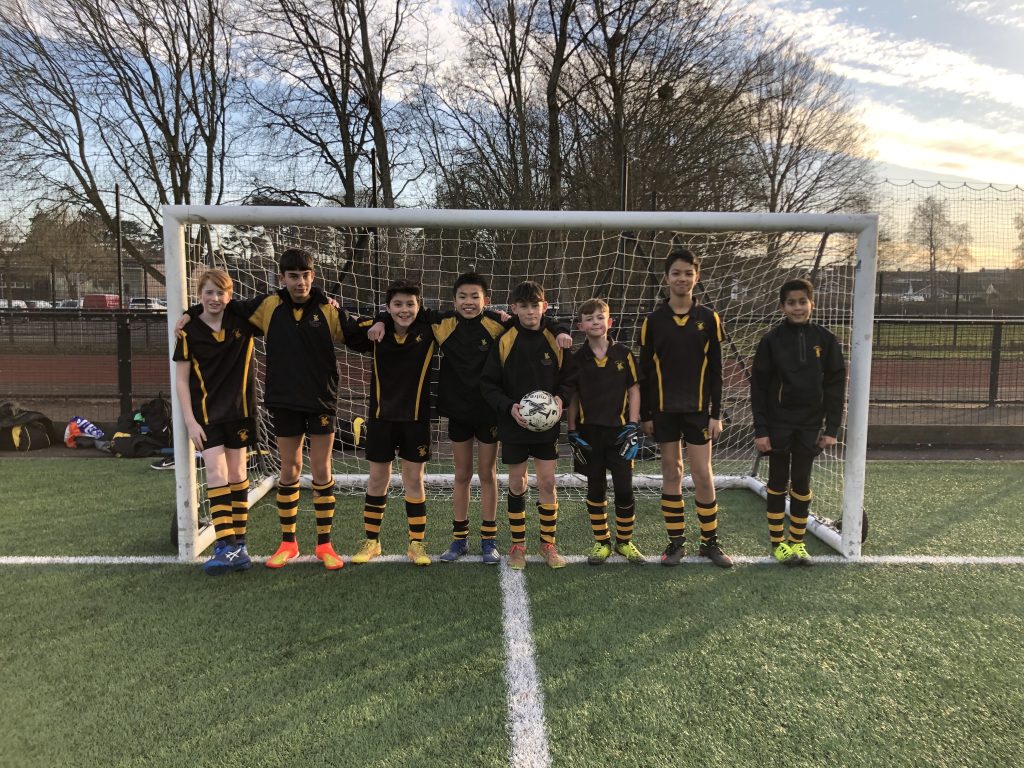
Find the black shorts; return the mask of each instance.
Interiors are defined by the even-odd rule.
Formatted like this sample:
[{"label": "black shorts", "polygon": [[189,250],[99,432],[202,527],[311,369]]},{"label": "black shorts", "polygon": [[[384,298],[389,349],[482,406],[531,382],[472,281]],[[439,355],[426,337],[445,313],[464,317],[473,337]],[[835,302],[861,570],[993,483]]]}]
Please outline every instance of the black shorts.
[{"label": "black shorts", "polygon": [[241,449],[256,443],[256,426],[254,418],[250,417],[231,421],[203,426],[206,437],[203,449],[221,446],[230,449]]},{"label": "black shorts", "polygon": [[448,437],[452,442],[459,443],[475,439],[484,444],[494,444],[498,442],[497,429],[497,419],[493,412],[472,414],[464,419],[449,418],[448,425]]},{"label": "black shorts", "polygon": [[321,413],[309,412],[304,412],[281,408],[270,408],[275,434],[279,437],[294,437],[306,435],[334,434],[336,425],[336,415],[332,412]]},{"label": "black shorts", "polygon": [[657,444],[675,442],[681,439],[688,445],[704,445],[711,441],[708,430],[710,418],[707,413],[658,413],[653,417],[653,439]]},{"label": "black shorts", "polygon": [[386,463],[393,461],[396,455],[405,461],[424,463],[430,459],[431,447],[431,430],[429,421],[388,421],[371,419],[366,422],[366,435],[365,456],[371,462]]},{"label": "black shorts", "polygon": [[585,475],[589,472],[597,471],[619,466],[625,466],[632,467],[632,461],[624,458],[619,454],[620,446],[616,445],[617,437],[624,427],[614,427],[597,425],[581,424],[578,428],[578,433],[591,447],[586,465],[578,465],[574,460],[574,471]]},{"label": "black shorts", "polygon": [[503,442],[501,448],[501,455],[502,463],[509,466],[521,464],[525,462],[531,457],[542,460],[558,460],[558,445],[557,441],[537,443],[511,443]]},{"label": "black shorts", "polygon": [[771,454],[779,455],[792,454],[815,457],[824,451],[817,445],[820,433],[818,430],[806,429],[769,429],[769,436],[772,447]]}]

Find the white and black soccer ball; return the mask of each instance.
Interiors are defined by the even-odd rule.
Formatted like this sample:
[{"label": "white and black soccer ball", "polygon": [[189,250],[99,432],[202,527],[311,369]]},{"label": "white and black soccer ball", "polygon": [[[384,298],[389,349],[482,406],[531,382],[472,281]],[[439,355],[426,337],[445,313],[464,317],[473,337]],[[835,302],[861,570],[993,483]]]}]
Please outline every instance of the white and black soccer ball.
[{"label": "white and black soccer ball", "polygon": [[559,408],[554,396],[546,391],[538,390],[526,394],[520,401],[520,414],[527,423],[527,428],[536,432],[546,431],[558,423],[560,416]]}]

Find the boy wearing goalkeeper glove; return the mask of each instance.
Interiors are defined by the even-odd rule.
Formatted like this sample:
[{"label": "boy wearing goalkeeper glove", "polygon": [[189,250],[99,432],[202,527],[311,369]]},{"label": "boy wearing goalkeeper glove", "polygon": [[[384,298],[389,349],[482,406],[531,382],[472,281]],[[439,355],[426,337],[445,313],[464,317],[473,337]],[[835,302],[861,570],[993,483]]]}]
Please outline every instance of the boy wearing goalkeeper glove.
[{"label": "boy wearing goalkeeper glove", "polygon": [[[785,318],[761,339],[755,354],[751,379],[751,405],[757,450],[770,456],[766,507],[772,552],[777,561],[788,566],[812,564],[804,543],[804,538],[811,499],[810,479],[814,458],[824,450],[835,445],[842,418],[846,371],[840,343],[830,331],[810,320],[814,305],[812,284],[803,278],[786,281],[780,288],[780,308]],[[789,537],[784,539],[784,517],[787,491],[789,496]]]},{"label": "boy wearing goalkeeper glove", "polygon": [[558,456],[559,423],[541,432],[531,431],[520,410],[520,400],[531,391],[542,390],[554,396],[559,408],[558,414],[571,397],[575,382],[571,356],[558,345],[555,332],[544,324],[544,314],[548,307],[543,288],[535,282],[527,281],[516,286],[510,296],[515,322],[492,347],[480,377],[480,392],[497,415],[502,461],[508,468],[508,515],[512,542],[507,561],[510,568],[521,570],[526,566],[526,496],[528,485],[528,460],[533,456],[538,490],[538,512],[540,520],[541,555],[551,568],[564,568],[565,561],[555,548],[558,506],[555,485],[555,472]]},{"label": "boy wearing goalkeeper glove", "polygon": [[613,551],[608,527],[606,470],[611,472],[614,492],[616,537],[614,551],[636,565],[645,565],[645,557],[631,541],[636,514],[631,470],[639,448],[640,391],[634,357],[628,348],[609,339],[607,333],[613,322],[606,302],[595,298],[584,302],[578,309],[578,327],[586,336],[586,342],[573,354],[579,382],[568,409],[568,437],[575,461],[575,470],[587,477],[586,504],[595,541],[587,562],[593,565],[602,564]]},{"label": "boy wearing goalkeeper glove", "polygon": [[718,509],[711,462],[712,442],[723,432],[721,415],[723,383],[721,345],[725,332],[718,313],[695,300],[692,293],[699,280],[700,259],[689,250],[679,249],[668,253],[663,278],[669,297],[643,320],[640,346],[641,410],[644,432],[659,444],[663,477],[661,505],[669,542],[661,557],[662,565],[677,566],[685,555],[685,519],[682,492],[683,465],[682,446],[685,442],[693,482],[700,532],[699,554],[723,569],[734,565],[718,543],[717,530]]}]

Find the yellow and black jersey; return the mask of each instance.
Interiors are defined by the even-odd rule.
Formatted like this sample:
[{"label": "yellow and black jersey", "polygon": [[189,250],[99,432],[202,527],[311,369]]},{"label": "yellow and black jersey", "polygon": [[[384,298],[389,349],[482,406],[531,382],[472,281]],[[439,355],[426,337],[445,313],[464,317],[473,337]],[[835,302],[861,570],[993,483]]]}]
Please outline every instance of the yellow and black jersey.
[{"label": "yellow and black jersey", "polygon": [[751,380],[751,407],[756,438],[768,436],[772,430],[791,429],[821,430],[824,421],[824,434],[836,437],[842,420],[844,402],[846,370],[840,343],[831,331],[815,323],[799,325],[784,320],[761,338],[754,357]]},{"label": "yellow and black jersey", "polygon": [[721,418],[723,383],[721,345],[724,335],[722,321],[716,312],[694,301],[688,313],[675,314],[667,300],[646,317],[642,325],[639,361],[641,382],[641,414],[645,421],[657,413],[705,413],[716,419]]},{"label": "yellow and black jersey", "polygon": [[373,346],[373,365],[371,379],[370,417],[387,421],[424,421],[430,419],[429,394],[429,371],[436,344],[432,325],[419,314],[404,334],[397,333],[390,317],[385,321],[385,336]]},{"label": "yellow and black jersey", "polygon": [[495,314],[486,311],[473,318],[465,318],[455,312],[439,313],[424,311],[432,326],[434,337],[442,354],[437,393],[437,410],[440,415],[451,418],[468,420],[488,408],[480,392],[480,375],[495,340],[504,333],[505,327]]},{"label": "yellow and black jersey", "polygon": [[577,421],[578,425],[621,426],[628,422],[628,390],[638,382],[637,368],[632,353],[624,345],[610,341],[604,357],[598,358],[587,342],[573,354],[578,375],[577,382],[578,412]]},{"label": "yellow and black jersey", "polygon": [[285,289],[248,300],[229,302],[227,311],[246,319],[266,336],[266,375],[264,385],[264,405],[268,408],[282,408],[306,413],[333,412],[336,405],[339,378],[334,343],[340,341],[356,352],[368,352],[372,346],[365,334],[374,320],[352,315],[329,304],[326,295],[318,288],[314,287],[304,305],[295,305]]},{"label": "yellow and black jersey", "polygon": [[[417,318],[430,324],[437,347],[441,353],[436,402],[439,415],[458,420],[470,421],[491,410],[480,393],[480,376],[494,342],[514,323],[514,317],[503,323],[498,314],[486,309],[475,318],[466,318],[453,311],[442,312],[423,307]],[[541,329],[548,328],[555,334],[570,332],[567,327],[544,316]],[[391,317],[385,312],[377,315],[377,320],[388,325]]]},{"label": "yellow and black jersey", "polygon": [[253,416],[255,412],[255,386],[253,352],[253,337],[255,329],[244,320],[225,311],[220,330],[215,331],[198,317],[192,317],[183,329],[183,337],[177,340],[173,354],[173,361],[190,363],[189,385],[193,414],[199,424],[208,425],[234,421]]},{"label": "yellow and black jersey", "polygon": [[558,424],[545,432],[533,432],[520,427],[511,416],[511,407],[530,391],[543,390],[561,397],[563,406],[567,406],[576,387],[576,371],[573,356],[557,346],[555,331],[549,327],[536,330],[524,329],[516,320],[493,346],[480,376],[480,387],[483,398],[497,414],[499,439],[503,442],[527,444],[557,441],[559,430]]}]

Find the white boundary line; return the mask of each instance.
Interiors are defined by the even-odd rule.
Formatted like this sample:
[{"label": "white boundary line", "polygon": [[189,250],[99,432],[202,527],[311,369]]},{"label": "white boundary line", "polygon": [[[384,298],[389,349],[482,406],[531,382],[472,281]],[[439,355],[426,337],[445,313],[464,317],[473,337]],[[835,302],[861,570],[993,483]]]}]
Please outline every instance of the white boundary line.
[{"label": "white boundary line", "polygon": [[[822,564],[861,565],[1024,565],[1024,555],[988,556],[880,555],[876,556],[863,556],[855,560],[849,560],[839,555],[814,555],[813,562]],[[39,565],[178,565],[197,567],[200,561],[186,562],[175,556],[0,556],[0,566]],[[773,565],[777,562],[770,556],[755,556],[733,555],[732,559],[736,564],[753,565]],[[377,558],[365,565],[353,565],[355,569],[380,564],[410,563],[404,555],[385,555]],[[684,565],[712,565],[708,559],[693,556],[682,559]],[[464,556],[457,564],[481,564],[481,556]],[[586,556],[565,556],[567,563],[577,565],[586,563]],[[624,558],[613,556],[605,563],[609,566],[629,564]],[[293,563],[318,563],[315,557],[308,555],[295,558]],[[532,563],[545,563],[540,556],[531,556],[526,559]],[[268,556],[252,557],[253,563],[264,563]],[[661,560],[656,556],[646,558],[649,564],[659,564]],[[435,558],[434,562],[439,568],[449,565],[438,563]],[[351,565],[346,558],[346,568]]]},{"label": "white boundary line", "polygon": [[523,573],[509,568],[504,560],[500,566],[500,574],[503,615],[503,632],[506,652],[505,675],[507,688],[508,726],[510,737],[510,767],[515,768],[546,768],[551,765],[544,713],[544,698],[536,666],[530,607]]}]

